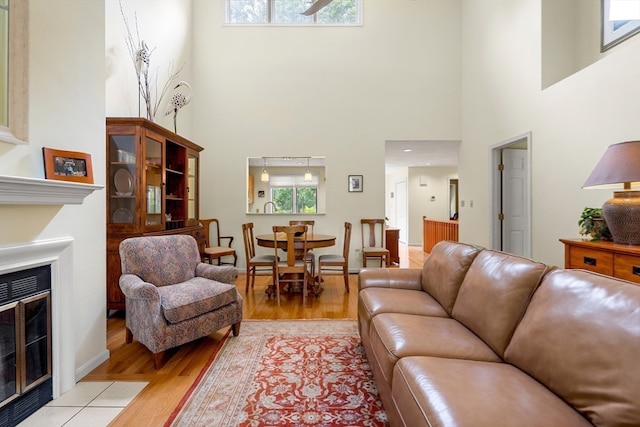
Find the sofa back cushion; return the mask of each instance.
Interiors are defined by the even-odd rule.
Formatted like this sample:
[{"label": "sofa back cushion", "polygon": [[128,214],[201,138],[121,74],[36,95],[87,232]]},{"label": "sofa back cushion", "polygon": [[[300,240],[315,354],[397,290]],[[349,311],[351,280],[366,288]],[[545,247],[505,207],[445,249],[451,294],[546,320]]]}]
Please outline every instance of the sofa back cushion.
[{"label": "sofa back cushion", "polygon": [[422,289],[428,293],[450,314],[457,296],[459,289],[468,270],[475,258],[481,250],[480,248],[466,244],[447,241],[441,241],[434,246],[430,254],[423,265],[422,278]]},{"label": "sofa back cushion", "polygon": [[511,254],[490,250],[484,250],[478,254],[469,269],[460,288],[451,316],[461,322],[487,343],[501,357],[517,325],[524,313],[533,293],[549,268],[544,264]]},{"label": "sofa back cushion", "polygon": [[547,275],[536,292],[505,353],[506,361],[520,368],[541,382],[598,426],[638,426],[640,422],[640,286],[593,273],[576,270],[554,270]]},{"label": "sofa back cushion", "polygon": [[139,277],[144,281],[159,287],[188,281],[194,277],[197,266],[201,260],[197,244],[194,238],[188,235],[169,235],[167,236],[153,236],[129,238],[122,241],[119,248],[122,274],[133,274]]}]

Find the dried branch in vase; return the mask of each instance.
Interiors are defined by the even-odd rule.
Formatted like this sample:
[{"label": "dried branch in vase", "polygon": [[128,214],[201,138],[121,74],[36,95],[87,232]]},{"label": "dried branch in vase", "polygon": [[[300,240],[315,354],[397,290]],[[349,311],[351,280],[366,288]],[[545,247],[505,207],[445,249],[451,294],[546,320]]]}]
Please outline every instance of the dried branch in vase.
[{"label": "dried branch in vase", "polygon": [[[135,39],[132,34],[128,19],[120,2],[120,9],[127,33],[125,41],[135,69],[139,93],[144,101],[147,119],[153,122],[164,97],[170,88],[172,88],[184,66],[180,66],[177,70],[174,70],[173,63],[170,63],[167,73],[169,77],[163,86],[162,90],[158,93],[158,74],[156,69],[155,75],[151,80],[149,74],[151,59],[151,55],[156,48],[150,50],[146,42],[140,38],[137,15],[134,11],[135,29]],[[138,114],[141,115],[141,106],[139,101]],[[156,94],[154,103],[153,93]]]}]

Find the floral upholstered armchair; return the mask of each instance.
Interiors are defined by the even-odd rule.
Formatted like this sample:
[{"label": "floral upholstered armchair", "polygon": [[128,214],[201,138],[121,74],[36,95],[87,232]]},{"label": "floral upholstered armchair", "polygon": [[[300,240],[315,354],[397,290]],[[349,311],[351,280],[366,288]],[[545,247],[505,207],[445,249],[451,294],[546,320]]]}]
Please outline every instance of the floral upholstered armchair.
[{"label": "floral upholstered armchair", "polygon": [[215,332],[224,327],[231,326],[234,337],[239,334],[242,317],[243,301],[234,284],[238,272],[234,266],[219,266],[202,263],[197,243],[192,236],[184,235],[127,238],[119,246],[122,270],[119,285],[125,296],[126,310],[126,342],[131,343],[134,337],[152,352],[156,369],[164,365],[164,351]]}]

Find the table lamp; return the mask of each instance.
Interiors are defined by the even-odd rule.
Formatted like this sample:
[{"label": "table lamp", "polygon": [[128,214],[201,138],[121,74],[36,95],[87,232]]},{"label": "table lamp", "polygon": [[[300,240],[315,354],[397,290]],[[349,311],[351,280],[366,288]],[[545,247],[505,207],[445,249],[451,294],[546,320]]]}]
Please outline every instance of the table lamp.
[{"label": "table lamp", "polygon": [[604,188],[623,189],[619,191],[614,191],[614,196],[604,203],[602,207],[604,218],[611,233],[614,243],[633,245],[640,245],[640,190],[632,190],[632,188],[640,188],[640,141],[628,141],[610,145],[585,182],[582,188]]}]

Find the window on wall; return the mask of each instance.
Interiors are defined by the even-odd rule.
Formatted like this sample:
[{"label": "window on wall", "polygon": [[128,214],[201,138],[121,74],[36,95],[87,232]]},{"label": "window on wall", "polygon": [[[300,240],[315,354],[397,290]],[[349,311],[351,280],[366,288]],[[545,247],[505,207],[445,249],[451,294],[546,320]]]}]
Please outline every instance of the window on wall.
[{"label": "window on wall", "polygon": [[312,3],[308,0],[225,0],[226,8],[226,24],[250,24],[258,25],[265,24],[294,25],[361,25],[361,14],[362,0],[333,0],[326,6],[316,13],[310,16],[302,15],[302,12],[309,8]]},{"label": "window on wall", "polygon": [[272,176],[269,183],[271,200],[275,205],[274,212],[283,213],[317,213],[318,176],[314,175],[312,181],[303,181],[303,178],[298,176]]}]

